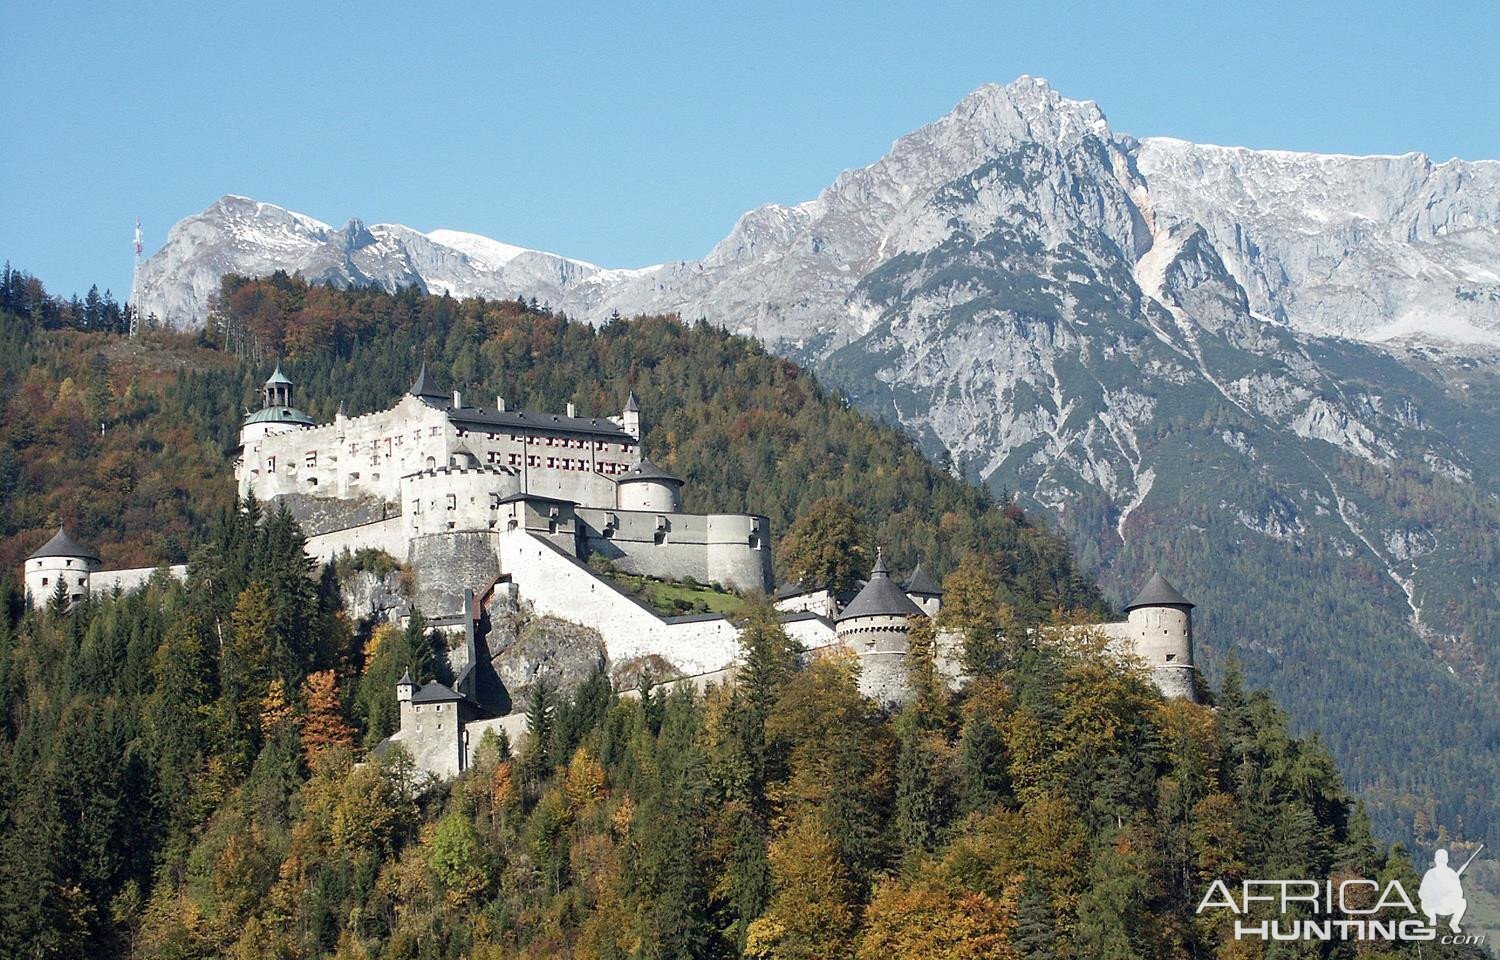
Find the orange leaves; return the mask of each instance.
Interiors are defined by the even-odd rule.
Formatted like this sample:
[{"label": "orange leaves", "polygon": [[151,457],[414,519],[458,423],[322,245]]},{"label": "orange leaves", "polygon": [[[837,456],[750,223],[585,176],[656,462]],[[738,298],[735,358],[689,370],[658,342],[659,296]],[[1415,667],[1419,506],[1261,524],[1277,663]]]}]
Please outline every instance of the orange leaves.
[{"label": "orange leaves", "polygon": [[301,733],[303,749],[310,759],[330,747],[350,747],[353,742],[353,730],[343,718],[335,673],[330,669],[310,674],[303,682],[302,691],[305,712]]},{"label": "orange leaves", "polygon": [[1015,928],[1015,894],[1012,888],[998,899],[947,884],[936,878],[926,878],[909,886],[888,881],[879,886],[866,913],[864,932],[858,947],[858,960],[889,960],[893,958],[920,957],[924,960],[1007,960],[1016,954],[1010,938]]}]

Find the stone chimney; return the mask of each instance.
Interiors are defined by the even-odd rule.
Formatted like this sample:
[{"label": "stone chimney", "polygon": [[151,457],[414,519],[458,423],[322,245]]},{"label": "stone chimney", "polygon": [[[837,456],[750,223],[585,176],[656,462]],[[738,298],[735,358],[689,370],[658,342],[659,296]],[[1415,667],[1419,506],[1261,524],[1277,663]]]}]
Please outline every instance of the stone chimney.
[{"label": "stone chimney", "polygon": [[452,407],[455,409],[462,409],[461,393],[456,388],[452,394]]},{"label": "stone chimney", "polygon": [[496,408],[497,412],[506,412],[506,402],[504,396],[496,396]]},{"label": "stone chimney", "polygon": [[570,402],[566,406],[566,413],[567,417],[572,418],[576,417],[576,407],[574,403]]}]

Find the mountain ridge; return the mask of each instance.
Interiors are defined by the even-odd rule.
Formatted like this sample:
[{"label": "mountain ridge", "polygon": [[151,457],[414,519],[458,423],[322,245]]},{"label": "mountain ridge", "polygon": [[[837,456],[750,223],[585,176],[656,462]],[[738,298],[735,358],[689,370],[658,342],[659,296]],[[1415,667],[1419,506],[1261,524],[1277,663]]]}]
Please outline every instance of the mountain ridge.
[{"label": "mountain ridge", "polygon": [[[280,261],[315,281],[423,288],[530,298],[583,319],[668,311],[729,327],[813,368],[860,407],[902,427],[931,456],[971,481],[1046,509],[1116,597],[1157,565],[1183,571],[1179,585],[1207,612],[1199,638],[1211,673],[1233,652],[1292,709],[1299,723],[1328,731],[1342,759],[1357,757],[1372,738],[1401,739],[1405,724],[1476,724],[1499,731],[1493,665],[1500,643],[1500,461],[1500,374],[1493,351],[1500,336],[1500,228],[1500,163],[1254,151],[1116,134],[1096,103],[1063,98],[1040,79],[976,89],[945,116],[898,139],[879,161],[841,174],[812,201],[751,209],[703,259],[616,273],[527,252],[484,275],[460,252],[403,234],[346,227],[340,236]],[[1490,758],[1423,757],[1398,776],[1351,763],[1353,776],[1387,818],[1409,818],[1413,796],[1440,795],[1446,827],[1493,836],[1482,797]],[[180,275],[214,276],[233,258],[180,257]],[[1429,717],[1391,716],[1394,705],[1438,700]],[[1347,702],[1329,693],[1350,688],[1373,693]],[[158,262],[161,276],[173,276],[175,251]]]}]

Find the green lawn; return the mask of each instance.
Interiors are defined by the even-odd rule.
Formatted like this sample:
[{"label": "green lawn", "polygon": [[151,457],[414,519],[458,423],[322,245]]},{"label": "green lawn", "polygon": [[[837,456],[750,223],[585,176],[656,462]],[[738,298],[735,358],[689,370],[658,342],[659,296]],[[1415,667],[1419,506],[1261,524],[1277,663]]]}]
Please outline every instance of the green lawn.
[{"label": "green lawn", "polygon": [[736,614],[746,605],[744,598],[732,592],[706,585],[662,580],[628,574],[617,571],[606,571],[602,574],[625,591],[637,597],[665,616],[682,616],[705,613]]}]

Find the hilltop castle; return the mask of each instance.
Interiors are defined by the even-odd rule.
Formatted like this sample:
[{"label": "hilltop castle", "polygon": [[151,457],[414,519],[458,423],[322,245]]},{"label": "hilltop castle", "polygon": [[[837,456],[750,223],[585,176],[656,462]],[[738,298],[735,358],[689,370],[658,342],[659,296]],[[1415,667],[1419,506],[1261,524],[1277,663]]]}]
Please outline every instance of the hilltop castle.
[{"label": "hilltop castle", "polygon": [[[245,416],[233,465],[240,493],[287,506],[305,529],[308,553],[322,563],[366,548],[385,552],[410,572],[410,602],[451,638],[447,658],[453,682],[417,685],[407,676],[397,686],[401,728],[386,744],[403,743],[422,769],[445,777],[465,770],[485,729],[518,729],[522,722],[494,673],[486,637],[494,614],[519,607],[596,631],[612,664],[650,660],[699,685],[731,678],[739,652],[738,629],[723,615],[666,616],[617,586],[600,568],[665,580],[717,584],[744,594],[773,590],[769,520],[752,514],[689,514],[682,509],[683,480],[651,463],[641,452],[642,410],[631,393],[618,416],[581,416],[570,403],[564,414],[509,409],[502,396],[490,408],[467,405],[459,392],[439,389],[424,365],[410,389],[389,410],[317,423],[296,406],[295,384],[278,368],[264,384],[261,409]],[[858,658],[862,693],[890,707],[908,696],[905,662],[913,619],[938,617],[943,593],[920,566],[898,584],[879,555],[869,578],[852,597],[838,597],[823,589],[784,588],[774,594],[783,627],[810,653],[844,649]],[[1094,625],[1119,649],[1139,655],[1167,696],[1194,697],[1191,604],[1157,574],[1127,608],[1127,621]],[[44,603],[60,589],[72,601],[93,590],[135,587],[154,570],[101,571],[93,552],[60,531],[25,562],[26,587],[34,605]],[[958,682],[960,636],[940,630],[937,653],[940,671]]]}]

